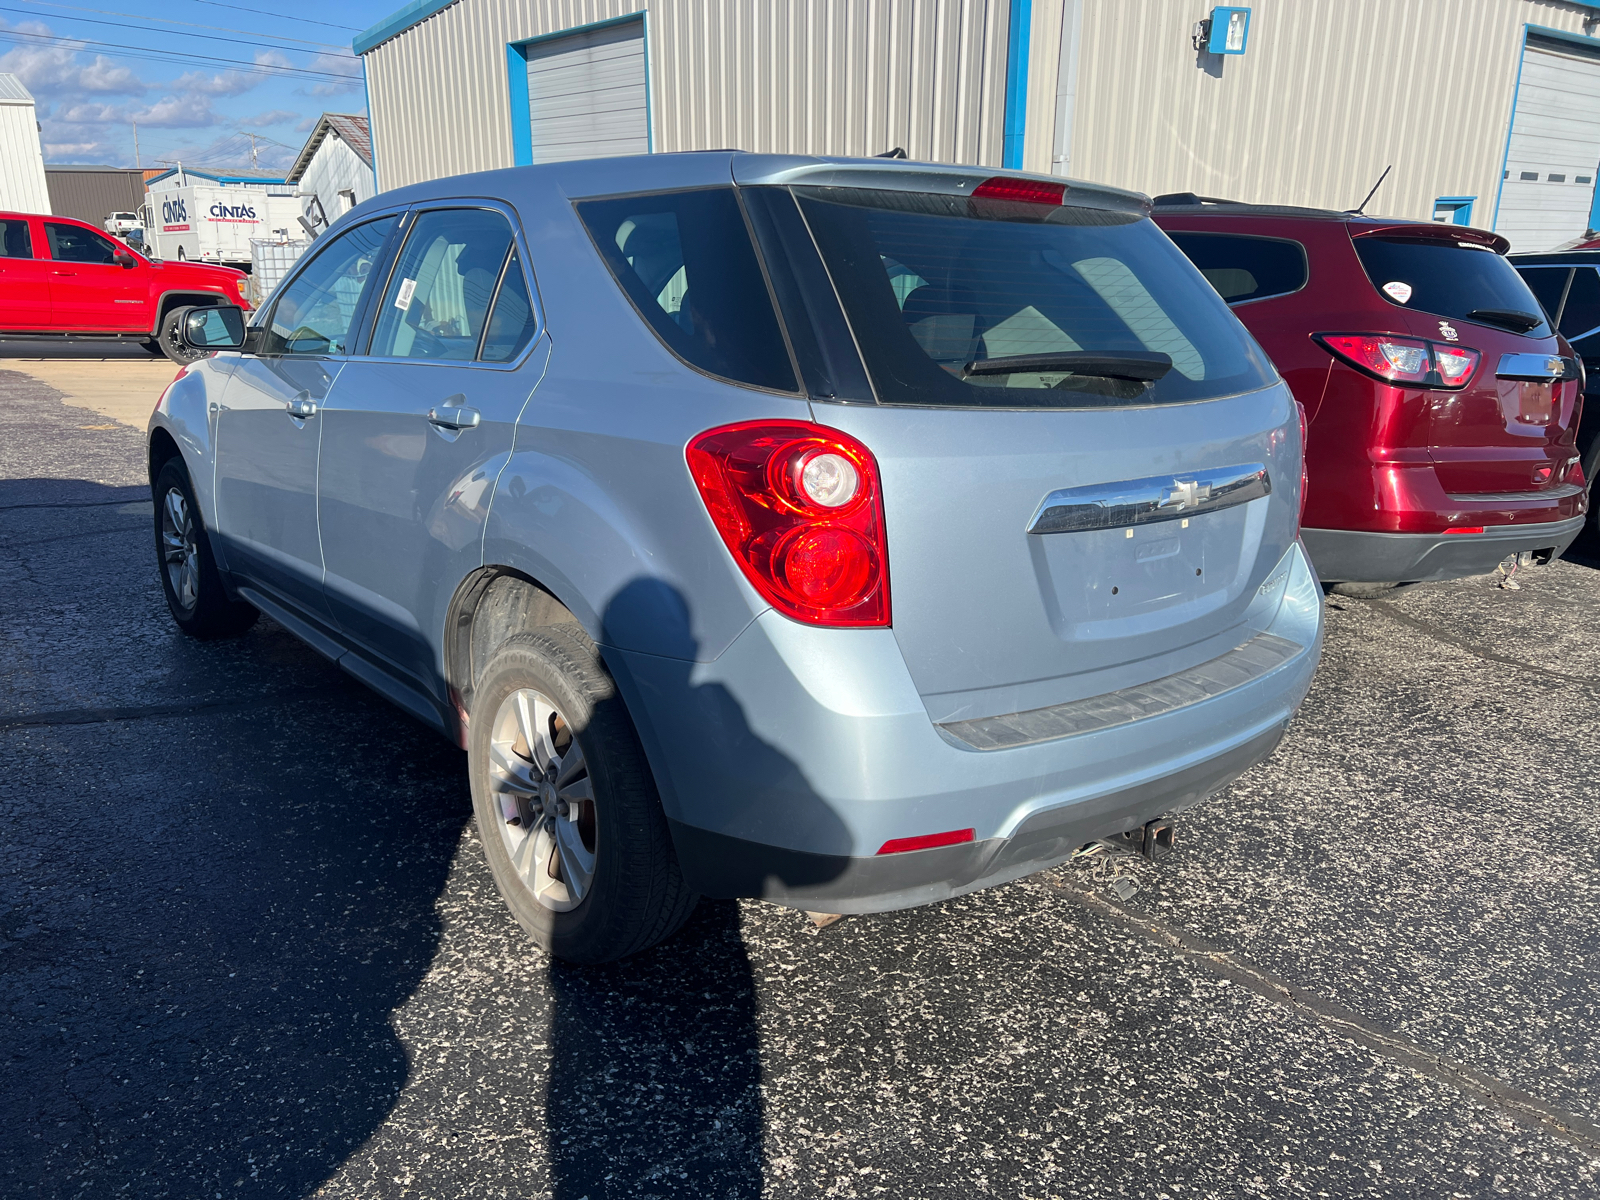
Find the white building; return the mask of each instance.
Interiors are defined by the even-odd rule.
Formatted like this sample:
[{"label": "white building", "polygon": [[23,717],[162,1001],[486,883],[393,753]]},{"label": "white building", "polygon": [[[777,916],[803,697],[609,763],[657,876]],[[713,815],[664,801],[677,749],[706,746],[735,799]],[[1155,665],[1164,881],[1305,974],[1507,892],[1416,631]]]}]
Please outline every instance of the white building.
[{"label": "white building", "polygon": [[37,121],[34,98],[14,74],[0,73],[0,210],[45,214],[52,213],[44,168],[39,126]]},{"label": "white building", "polygon": [[376,194],[367,116],[323,113],[287,175],[287,182],[297,185],[308,222],[318,229],[324,229],[341,215]]},{"label": "white building", "polygon": [[1600,223],[1594,204],[1600,154],[1600,37],[1600,4],[1560,0],[1261,0],[1228,6],[1160,0],[417,0],[353,40],[366,68],[377,184],[384,189],[439,176],[569,157],[733,147],[762,152],[867,155],[902,147],[914,158],[1048,171],[1154,193],[1189,192],[1238,200],[1344,208],[1354,206],[1387,166],[1394,166],[1369,211],[1497,228],[1528,252],[1555,246]]}]

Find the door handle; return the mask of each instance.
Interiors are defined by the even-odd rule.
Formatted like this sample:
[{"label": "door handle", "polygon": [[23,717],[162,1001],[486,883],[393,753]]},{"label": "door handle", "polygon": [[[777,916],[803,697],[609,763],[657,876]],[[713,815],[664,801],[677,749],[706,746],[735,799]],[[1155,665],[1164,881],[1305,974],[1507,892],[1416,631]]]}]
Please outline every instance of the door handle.
[{"label": "door handle", "polygon": [[51,273],[57,276],[75,276],[76,273],[71,271],[62,271],[58,270]]},{"label": "door handle", "polygon": [[307,396],[303,395],[294,398],[286,402],[286,410],[291,417],[303,419],[315,416],[317,412],[317,404]]},{"label": "door handle", "polygon": [[444,429],[458,431],[474,428],[479,424],[480,416],[478,410],[468,407],[445,404],[429,410],[427,414],[427,420],[437,427]]}]

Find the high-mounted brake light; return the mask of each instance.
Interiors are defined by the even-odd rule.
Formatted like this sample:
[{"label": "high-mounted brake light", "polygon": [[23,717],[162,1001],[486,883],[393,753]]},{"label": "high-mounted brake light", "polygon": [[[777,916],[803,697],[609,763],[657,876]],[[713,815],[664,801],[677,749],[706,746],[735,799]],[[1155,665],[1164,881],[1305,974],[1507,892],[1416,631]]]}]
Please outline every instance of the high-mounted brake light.
[{"label": "high-mounted brake light", "polygon": [[968,843],[975,839],[975,829],[970,828],[934,834],[892,839],[886,841],[876,854],[883,855]]},{"label": "high-mounted brake light", "polygon": [[1366,374],[1386,382],[1425,388],[1459,389],[1469,384],[1480,360],[1478,350],[1460,346],[1385,334],[1354,333],[1350,334],[1315,334],[1314,339],[1336,356]]},{"label": "high-mounted brake light", "polygon": [[1003,176],[986,179],[972,193],[972,197],[1028,203],[1059,205],[1063,203],[1066,185],[1062,183]]},{"label": "high-mounted brake light", "polygon": [[685,449],[688,467],[717,530],[752,585],[774,608],[797,621],[830,626],[886,626],[890,624],[888,565],[879,473],[874,457],[859,441],[840,431],[815,424],[787,421],[755,421],[720,427],[696,436]]}]

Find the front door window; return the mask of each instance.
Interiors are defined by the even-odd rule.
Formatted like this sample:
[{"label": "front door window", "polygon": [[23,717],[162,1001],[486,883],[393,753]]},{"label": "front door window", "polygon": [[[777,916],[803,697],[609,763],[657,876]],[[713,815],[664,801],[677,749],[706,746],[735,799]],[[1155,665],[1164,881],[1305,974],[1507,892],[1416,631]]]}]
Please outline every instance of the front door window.
[{"label": "front door window", "polygon": [[343,355],[355,352],[349,341],[356,335],[356,319],[363,291],[397,217],[387,216],[363,224],[337,237],[283,288],[274,305],[259,352],[266,355]]}]

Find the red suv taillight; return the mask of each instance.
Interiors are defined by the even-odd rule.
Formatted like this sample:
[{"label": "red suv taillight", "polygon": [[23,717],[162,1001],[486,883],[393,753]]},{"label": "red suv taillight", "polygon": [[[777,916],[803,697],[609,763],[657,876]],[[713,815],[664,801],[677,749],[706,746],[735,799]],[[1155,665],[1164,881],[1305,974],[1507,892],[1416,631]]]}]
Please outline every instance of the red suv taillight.
[{"label": "red suv taillight", "polygon": [[1427,388],[1461,389],[1470,382],[1481,356],[1477,350],[1450,344],[1384,334],[1353,333],[1349,334],[1314,334],[1314,339],[1337,357],[1368,375],[1390,383]]},{"label": "red suv taillight", "polygon": [[1297,537],[1302,527],[1308,492],[1308,472],[1305,454],[1307,442],[1308,421],[1304,405],[1296,399],[1295,403],[1297,408],[1301,443],[1302,467],[1300,483],[1299,506],[1297,520]]},{"label": "red suv taillight", "polygon": [[685,451],[689,469],[717,530],[753,586],[780,612],[803,623],[835,626],[886,626],[890,624],[888,569],[880,479],[874,456],[859,441],[837,430],[803,422],[755,421],[715,428],[693,438]]}]

